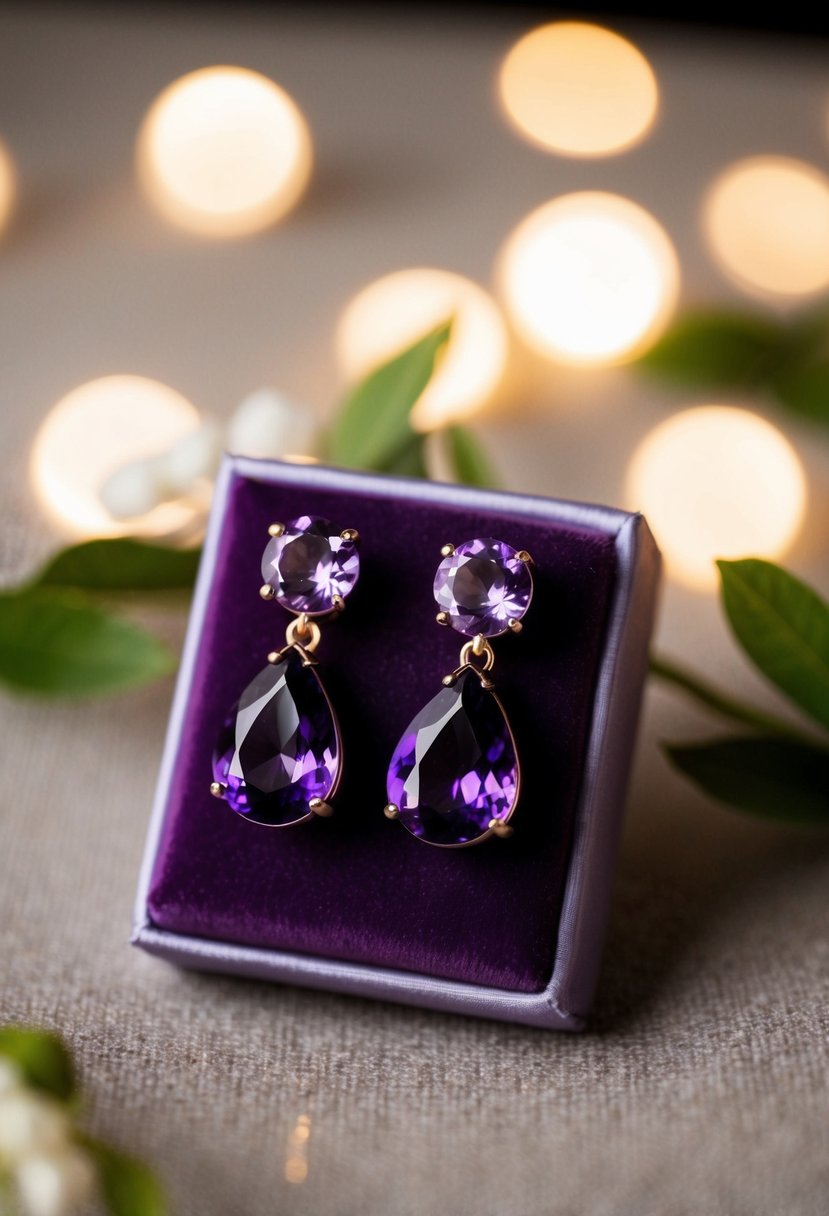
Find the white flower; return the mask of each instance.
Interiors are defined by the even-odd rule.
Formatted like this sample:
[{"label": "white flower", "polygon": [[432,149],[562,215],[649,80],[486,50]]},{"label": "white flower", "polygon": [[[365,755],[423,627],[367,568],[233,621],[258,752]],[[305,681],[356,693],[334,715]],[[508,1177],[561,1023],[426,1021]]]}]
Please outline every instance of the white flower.
[{"label": "white flower", "polygon": [[15,1177],[19,1194],[27,1216],[66,1216],[91,1196],[96,1180],[95,1170],[88,1156],[76,1147],[70,1146],[52,1155],[37,1155],[26,1158],[16,1170]]},{"label": "white flower", "polygon": [[0,1156],[11,1163],[31,1154],[42,1154],[65,1148],[69,1140],[70,1126],[68,1117],[61,1105],[51,1098],[22,1089],[9,1091],[0,1097]]},{"label": "white flower", "polygon": [[118,469],[106,479],[99,492],[100,500],[113,518],[120,520],[144,515],[159,505],[164,495],[162,477],[163,467],[159,457],[131,462]]},{"label": "white flower", "polygon": [[166,451],[156,456],[132,461],[118,469],[108,477],[100,488],[99,497],[110,515],[119,520],[129,519],[146,514],[164,502],[186,496],[193,492],[198,481],[214,477],[221,454],[221,436],[218,426],[212,422],[206,422],[195,431],[181,439]]},{"label": "white flower", "polygon": [[[222,450],[222,431],[216,423],[209,420],[158,455],[129,462],[111,474],[99,489],[99,498],[110,515],[117,520],[128,520],[147,514],[162,503],[186,497],[202,498],[217,470]],[[265,388],[251,393],[239,405],[227,427],[227,449],[237,454],[263,458],[278,458],[313,455],[316,426],[310,411],[295,404],[276,391]]]},{"label": "white flower", "polygon": [[228,450],[236,454],[264,458],[277,458],[293,455],[313,455],[315,428],[313,417],[308,409],[299,406],[277,391],[267,388],[262,388],[248,395],[240,404],[229,423],[227,437]]},{"label": "white flower", "polygon": [[215,422],[206,421],[200,428],[177,442],[162,456],[158,458],[159,478],[165,498],[173,498],[190,493],[194,483],[202,478],[211,478],[215,475],[222,452],[221,431]]}]

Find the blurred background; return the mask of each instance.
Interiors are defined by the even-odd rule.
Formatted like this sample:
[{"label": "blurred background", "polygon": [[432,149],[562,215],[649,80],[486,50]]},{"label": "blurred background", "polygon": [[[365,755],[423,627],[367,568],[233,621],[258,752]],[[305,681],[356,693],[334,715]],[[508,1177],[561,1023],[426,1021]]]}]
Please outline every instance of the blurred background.
[{"label": "blurred background", "polygon": [[[777,30],[736,28],[741,12],[709,6],[687,24],[648,21],[646,8],[564,18],[546,5],[378,6],[3,5],[0,13],[0,258],[3,577],[14,582],[62,543],[109,534],[197,540],[220,447],[290,458],[319,459],[323,433],[350,384],[451,313],[457,318],[448,353],[413,419],[428,440],[432,475],[450,477],[438,433],[458,421],[476,434],[503,488],[645,510],[667,560],[657,647],[762,707],[780,704],[732,643],[717,602],[714,557],[769,556],[825,591],[829,583],[829,377],[804,399],[755,373],[778,334],[824,323],[829,315],[829,72],[819,16],[794,9],[765,20]],[[710,720],[665,688],[651,689],[640,740],[600,1025],[633,1019],[643,990],[664,1036],[663,1008],[687,1009],[701,968],[740,1008],[790,988],[805,965],[797,950],[816,940],[820,847],[716,807],[669,769],[658,742],[710,734]],[[240,986],[191,987],[121,948],[171,688],[165,683],[102,707],[6,703],[6,738],[28,761],[6,822],[22,874],[45,874],[65,895],[85,878],[94,894],[86,921],[60,926],[58,944],[43,950],[52,930],[32,904],[25,931],[9,945],[8,1015],[53,1023],[57,1006],[85,1061],[119,1056],[99,1015],[94,1032],[60,1001],[70,959],[95,983],[103,963],[88,960],[89,919],[104,918],[114,1009],[133,1009],[136,970],[175,1022],[184,999],[192,1001],[187,1031],[206,1053],[194,1007],[210,991],[267,1044],[259,1013],[304,1023],[321,1052],[335,1051],[334,1030],[308,994],[254,996]],[[612,1195],[613,1181],[595,1174],[599,1154],[616,1149],[633,1197],[655,1185],[649,1161],[672,1151],[663,1121],[677,1074],[664,1058],[659,1093],[639,1091],[634,1116],[655,1156],[625,1155],[621,1133],[604,1143],[584,1108],[578,1152],[555,1111],[511,1096],[505,1137],[524,1137],[523,1167],[505,1166],[493,1211],[538,1211],[549,1160],[572,1161],[570,1200],[591,1176]],[[379,1201],[372,1180],[394,1177],[385,1137],[412,1131],[403,1105],[367,1118],[362,1158],[354,1159],[337,1100],[292,1102],[284,1076],[268,1124],[281,1145],[300,1116],[327,1130],[331,1167],[320,1166],[316,1210],[355,1210],[330,1205],[345,1165],[366,1211]],[[703,1133],[704,1119],[722,1108],[730,1047],[723,1047],[697,1094],[684,1168],[711,1200],[723,1161]],[[738,315],[740,366],[705,364],[706,343],[650,360],[690,313],[716,316]],[[173,1174],[180,1196],[200,1194],[199,1155],[187,1165],[182,1131],[153,1132],[140,1120],[121,1127]],[[109,805],[111,874],[91,866],[83,790]],[[267,1178],[312,1184],[314,1169],[246,1178],[238,1139],[226,1167],[249,1197],[239,1211],[263,1205]],[[465,1212],[469,1194],[454,1175],[421,1170],[417,1185]],[[31,835],[26,826],[43,802],[45,777],[70,781],[65,803]],[[143,1084],[123,1082],[139,1113],[161,1100],[163,1051]],[[373,1022],[360,1003],[334,1002],[343,1016],[358,1007],[351,1051],[368,1061]],[[382,1011],[387,1033],[433,1035],[423,1014]],[[757,1211],[772,1211],[764,1173],[734,1164]],[[194,1140],[223,1132],[231,1114],[189,1110]],[[771,1136],[781,1198],[799,1152]],[[502,1082],[490,1063],[478,1075],[482,1112],[498,1099]],[[753,1027],[761,1059],[783,1059],[790,1045]],[[466,1091],[432,1077],[433,1094],[457,1115]],[[565,1091],[579,1083],[560,1054],[546,1064]],[[622,1087],[626,1064],[602,1047],[602,1069]],[[528,1035],[504,1030],[517,1076]],[[763,1134],[782,1116],[778,1097],[756,1115]],[[471,1055],[496,1032],[459,1030]],[[768,989],[755,956],[770,954],[779,971]],[[163,626],[178,641],[183,616]],[[117,725],[129,715],[130,751]],[[695,973],[675,962],[690,951]],[[366,1062],[368,1091],[380,1083]]]},{"label": "blurred background", "polygon": [[[453,311],[459,316],[449,360],[415,420],[424,431],[459,419],[474,424],[504,487],[645,509],[670,563],[662,636],[667,646],[698,653],[717,630],[712,556],[784,555],[807,576],[818,575],[826,545],[827,445],[821,428],[746,386],[674,385],[639,374],[635,361],[689,305],[738,305],[784,320],[824,297],[829,286],[829,116],[823,43],[632,23],[617,34],[588,21],[539,26],[496,6],[415,13],[338,8],[207,7],[196,19],[178,7],[37,7],[2,10],[3,268],[6,485],[21,524],[6,530],[6,568],[12,571],[62,539],[114,533],[196,533],[210,488],[187,473],[206,471],[221,444],[284,456],[318,453],[310,428],[325,424],[348,383]],[[137,456],[159,454],[206,421],[211,425],[170,490],[106,481]],[[296,426],[288,439],[261,396],[229,434],[225,428],[241,402],[263,387],[275,391]],[[741,407],[743,413],[683,414],[699,406]],[[142,510],[160,494],[169,501],[149,518]]]}]

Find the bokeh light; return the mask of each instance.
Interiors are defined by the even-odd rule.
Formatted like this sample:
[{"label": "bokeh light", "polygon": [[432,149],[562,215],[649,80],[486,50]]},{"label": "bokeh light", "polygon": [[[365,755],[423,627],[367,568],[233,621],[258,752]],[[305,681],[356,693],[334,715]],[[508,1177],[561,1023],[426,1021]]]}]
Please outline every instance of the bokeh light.
[{"label": "bokeh light", "polygon": [[62,398],[46,417],[36,437],[31,456],[31,472],[36,491],[51,516],[65,532],[81,536],[101,536],[121,534],[164,535],[186,526],[193,517],[194,507],[182,501],[162,504],[143,516],[124,523],[112,519],[99,499],[100,489],[110,475],[129,462],[160,453],[197,428],[200,421],[196,408],[178,392],[156,381],[130,374],[106,377],[85,383]]},{"label": "bokeh light", "polygon": [[712,254],[727,275],[752,294],[801,298],[829,287],[829,179],[814,166],[788,157],[765,156],[748,158],[731,165],[715,181],[706,195],[703,210],[703,226]]},{"label": "bokeh light", "polygon": [[452,335],[434,376],[415,407],[411,422],[422,433],[471,416],[491,397],[503,375],[508,352],[508,337],[501,313],[489,294],[474,282],[462,276],[439,269],[415,268],[396,272],[379,279],[360,291],[345,308],[338,325],[336,343],[339,362],[348,379],[358,379],[453,315],[454,321]]},{"label": "bokeh light", "polygon": [[308,1176],[308,1150],[311,1133],[311,1117],[304,1114],[299,1116],[289,1136],[287,1146],[284,1168],[284,1177],[287,1182],[297,1185],[304,1183]]},{"label": "bokeh light", "polygon": [[14,204],[16,189],[16,178],[13,160],[9,151],[4,142],[0,139],[0,233],[5,228],[10,217]]},{"label": "bokeh light", "polygon": [[558,197],[530,214],[509,237],[499,259],[499,277],[509,316],[523,339],[543,355],[570,364],[614,363],[639,354],[660,332],[675,306],[679,283],[679,268],[674,249],[664,230],[647,211],[624,197],[598,192],[584,192]]},{"label": "bokeh light", "polygon": [[647,435],[634,454],[628,468],[626,494],[630,506],[643,511],[664,554],[669,573],[688,586],[706,590],[718,585],[714,559],[753,556],[776,558],[785,553],[799,532],[805,513],[807,494],[805,471],[793,447],[777,428],[748,410],[712,404],[689,409],[673,415]]},{"label": "bokeh light", "polygon": [[652,127],[658,108],[659,96],[656,78],[646,58],[631,42],[606,28],[582,22],[556,22],[536,28],[520,39],[504,60],[499,77],[499,92],[505,112],[520,132],[544,148],[574,157],[590,157],[617,153],[640,141]]},{"label": "bokeh light", "polygon": [[297,202],[308,181],[312,162],[311,139],[307,125],[297,105],[283,89],[259,73],[236,67],[212,67],[196,71],[173,82],[157,98],[144,119],[137,143],[138,173],[150,198],[166,216],[184,228],[209,236],[234,237],[257,232],[278,220]]}]

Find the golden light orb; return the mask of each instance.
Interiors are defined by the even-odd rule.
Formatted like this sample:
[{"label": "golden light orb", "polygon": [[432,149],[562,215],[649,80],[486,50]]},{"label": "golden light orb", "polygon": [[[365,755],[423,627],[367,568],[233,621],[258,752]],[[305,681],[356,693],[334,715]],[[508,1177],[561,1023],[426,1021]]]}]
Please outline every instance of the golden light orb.
[{"label": "golden light orb", "polygon": [[196,429],[201,421],[195,407],[178,392],[152,379],[130,375],[114,375],[84,383],[63,397],[48,414],[37,433],[31,456],[31,474],[36,491],[46,510],[64,532],[83,537],[118,535],[164,535],[190,523],[194,509],[183,502],[163,503],[140,517],[123,522],[114,520],[100,501],[99,492],[111,474],[131,462],[160,453]]},{"label": "golden light orb", "polygon": [[721,173],[707,192],[703,206],[703,230],[712,254],[723,271],[742,288],[753,295],[795,298],[812,295],[829,287],[829,178],[812,165],[785,156],[757,156],[736,162]]},{"label": "golden light orb", "polygon": [[563,21],[546,24],[529,32],[517,42],[505,58],[499,73],[499,93],[504,110],[516,128],[533,142],[551,151],[574,157],[595,157],[621,152],[642,140],[654,124],[659,102],[657,79],[647,59],[631,42],[608,29],[585,22]]},{"label": "golden light orb", "polygon": [[138,175],[150,199],[166,217],[185,229],[210,237],[237,237],[255,233],[275,223],[295,205],[308,183],[312,161],[312,146],[308,126],[296,103],[280,86],[257,72],[229,65],[199,69],[171,83],[154,101],[142,124],[137,143]]},{"label": "golden light orb", "polygon": [[607,364],[635,357],[657,337],[675,307],[679,286],[679,264],[672,245],[663,228],[646,210],[626,198],[602,192],[582,192],[558,197],[534,210],[510,235],[500,255],[498,275],[508,314],[521,337],[542,355],[568,364]]},{"label": "golden light orb", "polygon": [[0,233],[5,228],[10,218],[14,205],[16,193],[16,174],[13,160],[5,143],[0,139]]},{"label": "golden light orb", "polygon": [[663,552],[669,574],[690,587],[707,591],[717,586],[716,558],[732,559],[751,556],[777,558],[784,554],[797,536],[803,522],[807,498],[807,481],[801,461],[790,443],[776,427],[750,411],[729,406],[707,405],[681,411],[656,427],[641,441],[628,466],[625,495],[630,506],[643,511]]}]

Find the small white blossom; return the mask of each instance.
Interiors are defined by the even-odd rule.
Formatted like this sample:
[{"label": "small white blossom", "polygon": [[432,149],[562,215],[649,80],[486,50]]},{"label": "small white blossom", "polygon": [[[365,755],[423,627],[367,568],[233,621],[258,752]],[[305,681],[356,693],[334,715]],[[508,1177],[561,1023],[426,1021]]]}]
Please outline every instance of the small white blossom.
[{"label": "small white blossom", "polygon": [[99,492],[100,500],[113,518],[120,520],[144,515],[158,506],[164,496],[162,459],[156,458],[133,461],[116,470],[103,484]]},{"label": "small white blossom", "polygon": [[222,439],[220,429],[214,421],[206,421],[200,428],[177,442],[159,460],[159,479],[165,498],[173,498],[189,494],[195,482],[203,478],[212,478],[217,470],[222,451]]},{"label": "small white blossom", "polygon": [[17,1188],[27,1216],[67,1216],[92,1195],[96,1180],[95,1171],[89,1156],[76,1147],[69,1146],[54,1154],[31,1156],[25,1159],[15,1172]]},{"label": "small white blossom", "polygon": [[290,455],[313,455],[316,424],[310,411],[294,403],[277,391],[267,388],[262,388],[248,395],[240,404],[229,423],[227,437],[228,450],[236,454],[264,458],[278,458]]},{"label": "small white blossom", "polygon": [[67,1145],[70,1133],[70,1126],[67,1114],[54,1099],[23,1089],[9,1091],[0,1097],[0,1154],[5,1160],[13,1162],[32,1154],[48,1154]]},{"label": "small white blossom", "polygon": [[[147,514],[162,503],[186,497],[201,497],[217,471],[223,445],[222,429],[214,422],[209,420],[159,455],[129,462],[111,474],[99,489],[99,499],[115,520],[128,520]],[[235,454],[263,458],[283,458],[293,456],[313,456],[316,428],[312,413],[272,389],[264,388],[251,393],[239,404],[226,429],[226,447]]]}]

